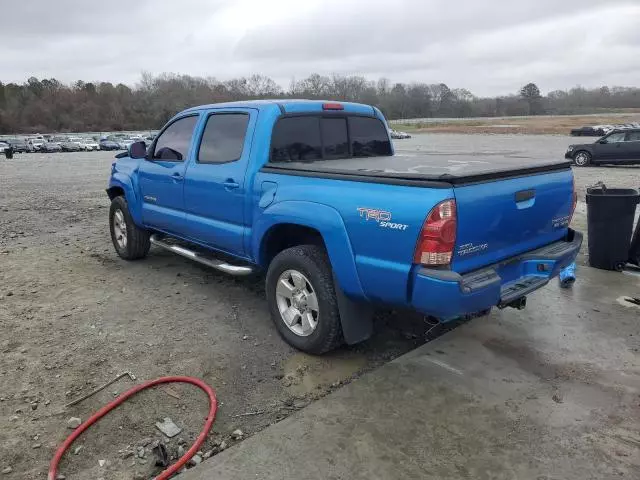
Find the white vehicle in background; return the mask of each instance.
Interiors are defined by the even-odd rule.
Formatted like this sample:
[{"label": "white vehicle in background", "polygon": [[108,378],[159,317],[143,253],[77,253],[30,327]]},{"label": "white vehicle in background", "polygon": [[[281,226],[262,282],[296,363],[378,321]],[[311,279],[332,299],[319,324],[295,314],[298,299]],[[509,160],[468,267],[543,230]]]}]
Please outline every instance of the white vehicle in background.
[{"label": "white vehicle in background", "polygon": [[41,136],[38,136],[34,137],[28,137],[27,140],[28,145],[30,145],[33,151],[40,151],[45,142],[45,139]]},{"label": "white vehicle in background", "polygon": [[81,145],[85,151],[96,151],[100,149],[100,146],[98,142],[91,138],[85,138],[81,140]]}]

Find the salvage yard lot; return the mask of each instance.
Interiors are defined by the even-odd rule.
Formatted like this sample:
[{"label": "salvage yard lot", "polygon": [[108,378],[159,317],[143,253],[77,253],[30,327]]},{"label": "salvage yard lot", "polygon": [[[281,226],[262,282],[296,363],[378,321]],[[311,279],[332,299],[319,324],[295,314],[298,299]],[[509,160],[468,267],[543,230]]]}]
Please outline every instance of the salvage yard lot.
[{"label": "salvage yard lot", "polygon": [[[261,279],[233,279],[154,248],[146,260],[128,264],[117,257],[109,240],[107,217],[109,202],[104,190],[113,156],[106,152],[20,155],[9,161],[0,156],[0,332],[0,447],[0,470],[10,465],[17,478],[43,478],[55,448],[69,432],[65,423],[70,416],[85,418],[132,383],[124,379],[77,406],[64,409],[64,405],[127,370],[144,380],[171,374],[201,377],[217,390],[221,406],[216,423],[203,451],[217,451],[219,442],[234,443],[229,433],[240,427],[246,437],[283,418],[363,372],[379,366],[421,344],[443,329],[432,327],[414,313],[384,312],[377,317],[376,336],[361,346],[341,349],[320,359],[296,353],[279,338],[269,318]],[[75,444],[84,447],[60,466],[69,479],[80,478],[131,479],[136,472],[151,477],[153,460],[148,451],[141,460],[128,455],[146,439],[161,438],[153,423],[166,416],[185,429],[169,443],[169,453],[176,454],[180,437],[190,444],[200,429],[206,413],[205,397],[191,388],[174,387],[143,393],[103,420]],[[448,135],[419,135],[408,141],[396,142],[396,149],[439,155],[466,152],[474,158],[508,155],[523,158],[561,158],[571,138],[554,136]],[[600,181],[616,187],[640,187],[640,167],[575,169],[579,198],[583,201],[586,187]],[[586,230],[586,208],[580,203],[574,223],[579,230]],[[105,468],[98,465],[99,458],[107,461]]]}]

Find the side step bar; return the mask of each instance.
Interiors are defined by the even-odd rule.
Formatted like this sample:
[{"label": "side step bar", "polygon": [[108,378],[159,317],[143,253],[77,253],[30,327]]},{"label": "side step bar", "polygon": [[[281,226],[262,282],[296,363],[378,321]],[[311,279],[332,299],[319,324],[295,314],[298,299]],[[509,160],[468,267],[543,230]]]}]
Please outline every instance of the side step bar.
[{"label": "side step bar", "polygon": [[201,253],[182,246],[165,242],[161,236],[153,234],[150,238],[151,244],[170,251],[174,253],[225,273],[237,276],[246,276],[251,274],[255,271],[252,267],[246,266],[233,265],[211,257],[206,256]]}]

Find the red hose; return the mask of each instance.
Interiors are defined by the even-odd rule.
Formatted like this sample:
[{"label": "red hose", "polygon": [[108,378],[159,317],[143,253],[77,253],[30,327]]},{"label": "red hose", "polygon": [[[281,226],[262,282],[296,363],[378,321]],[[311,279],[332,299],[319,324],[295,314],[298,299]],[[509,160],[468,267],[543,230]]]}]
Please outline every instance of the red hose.
[{"label": "red hose", "polygon": [[204,427],[195,442],[183,456],[174,464],[157,476],[154,480],[166,480],[179,471],[199,450],[214,422],[217,410],[217,401],[215,393],[212,388],[201,380],[196,378],[183,376],[171,376],[158,378],[133,387],[108,404],[104,406],[78,427],[63,443],[57,450],[55,455],[50,464],[48,476],[48,480],[55,480],[57,473],[58,464],[65,452],[79,436],[93,424],[112,410],[134,395],[143,390],[163,383],[188,383],[198,387],[205,391],[209,398],[209,412]]}]

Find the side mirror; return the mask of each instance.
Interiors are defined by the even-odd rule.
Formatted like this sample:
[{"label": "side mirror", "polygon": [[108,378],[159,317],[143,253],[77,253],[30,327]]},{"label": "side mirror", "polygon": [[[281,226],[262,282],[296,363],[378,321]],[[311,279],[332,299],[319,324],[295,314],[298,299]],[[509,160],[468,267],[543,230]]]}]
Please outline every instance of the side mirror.
[{"label": "side mirror", "polygon": [[602,139],[597,142],[600,144],[606,144],[609,142],[605,139]]},{"label": "side mirror", "polygon": [[138,141],[131,144],[128,149],[128,154],[130,158],[135,159],[146,158],[146,143],[143,141]]}]

